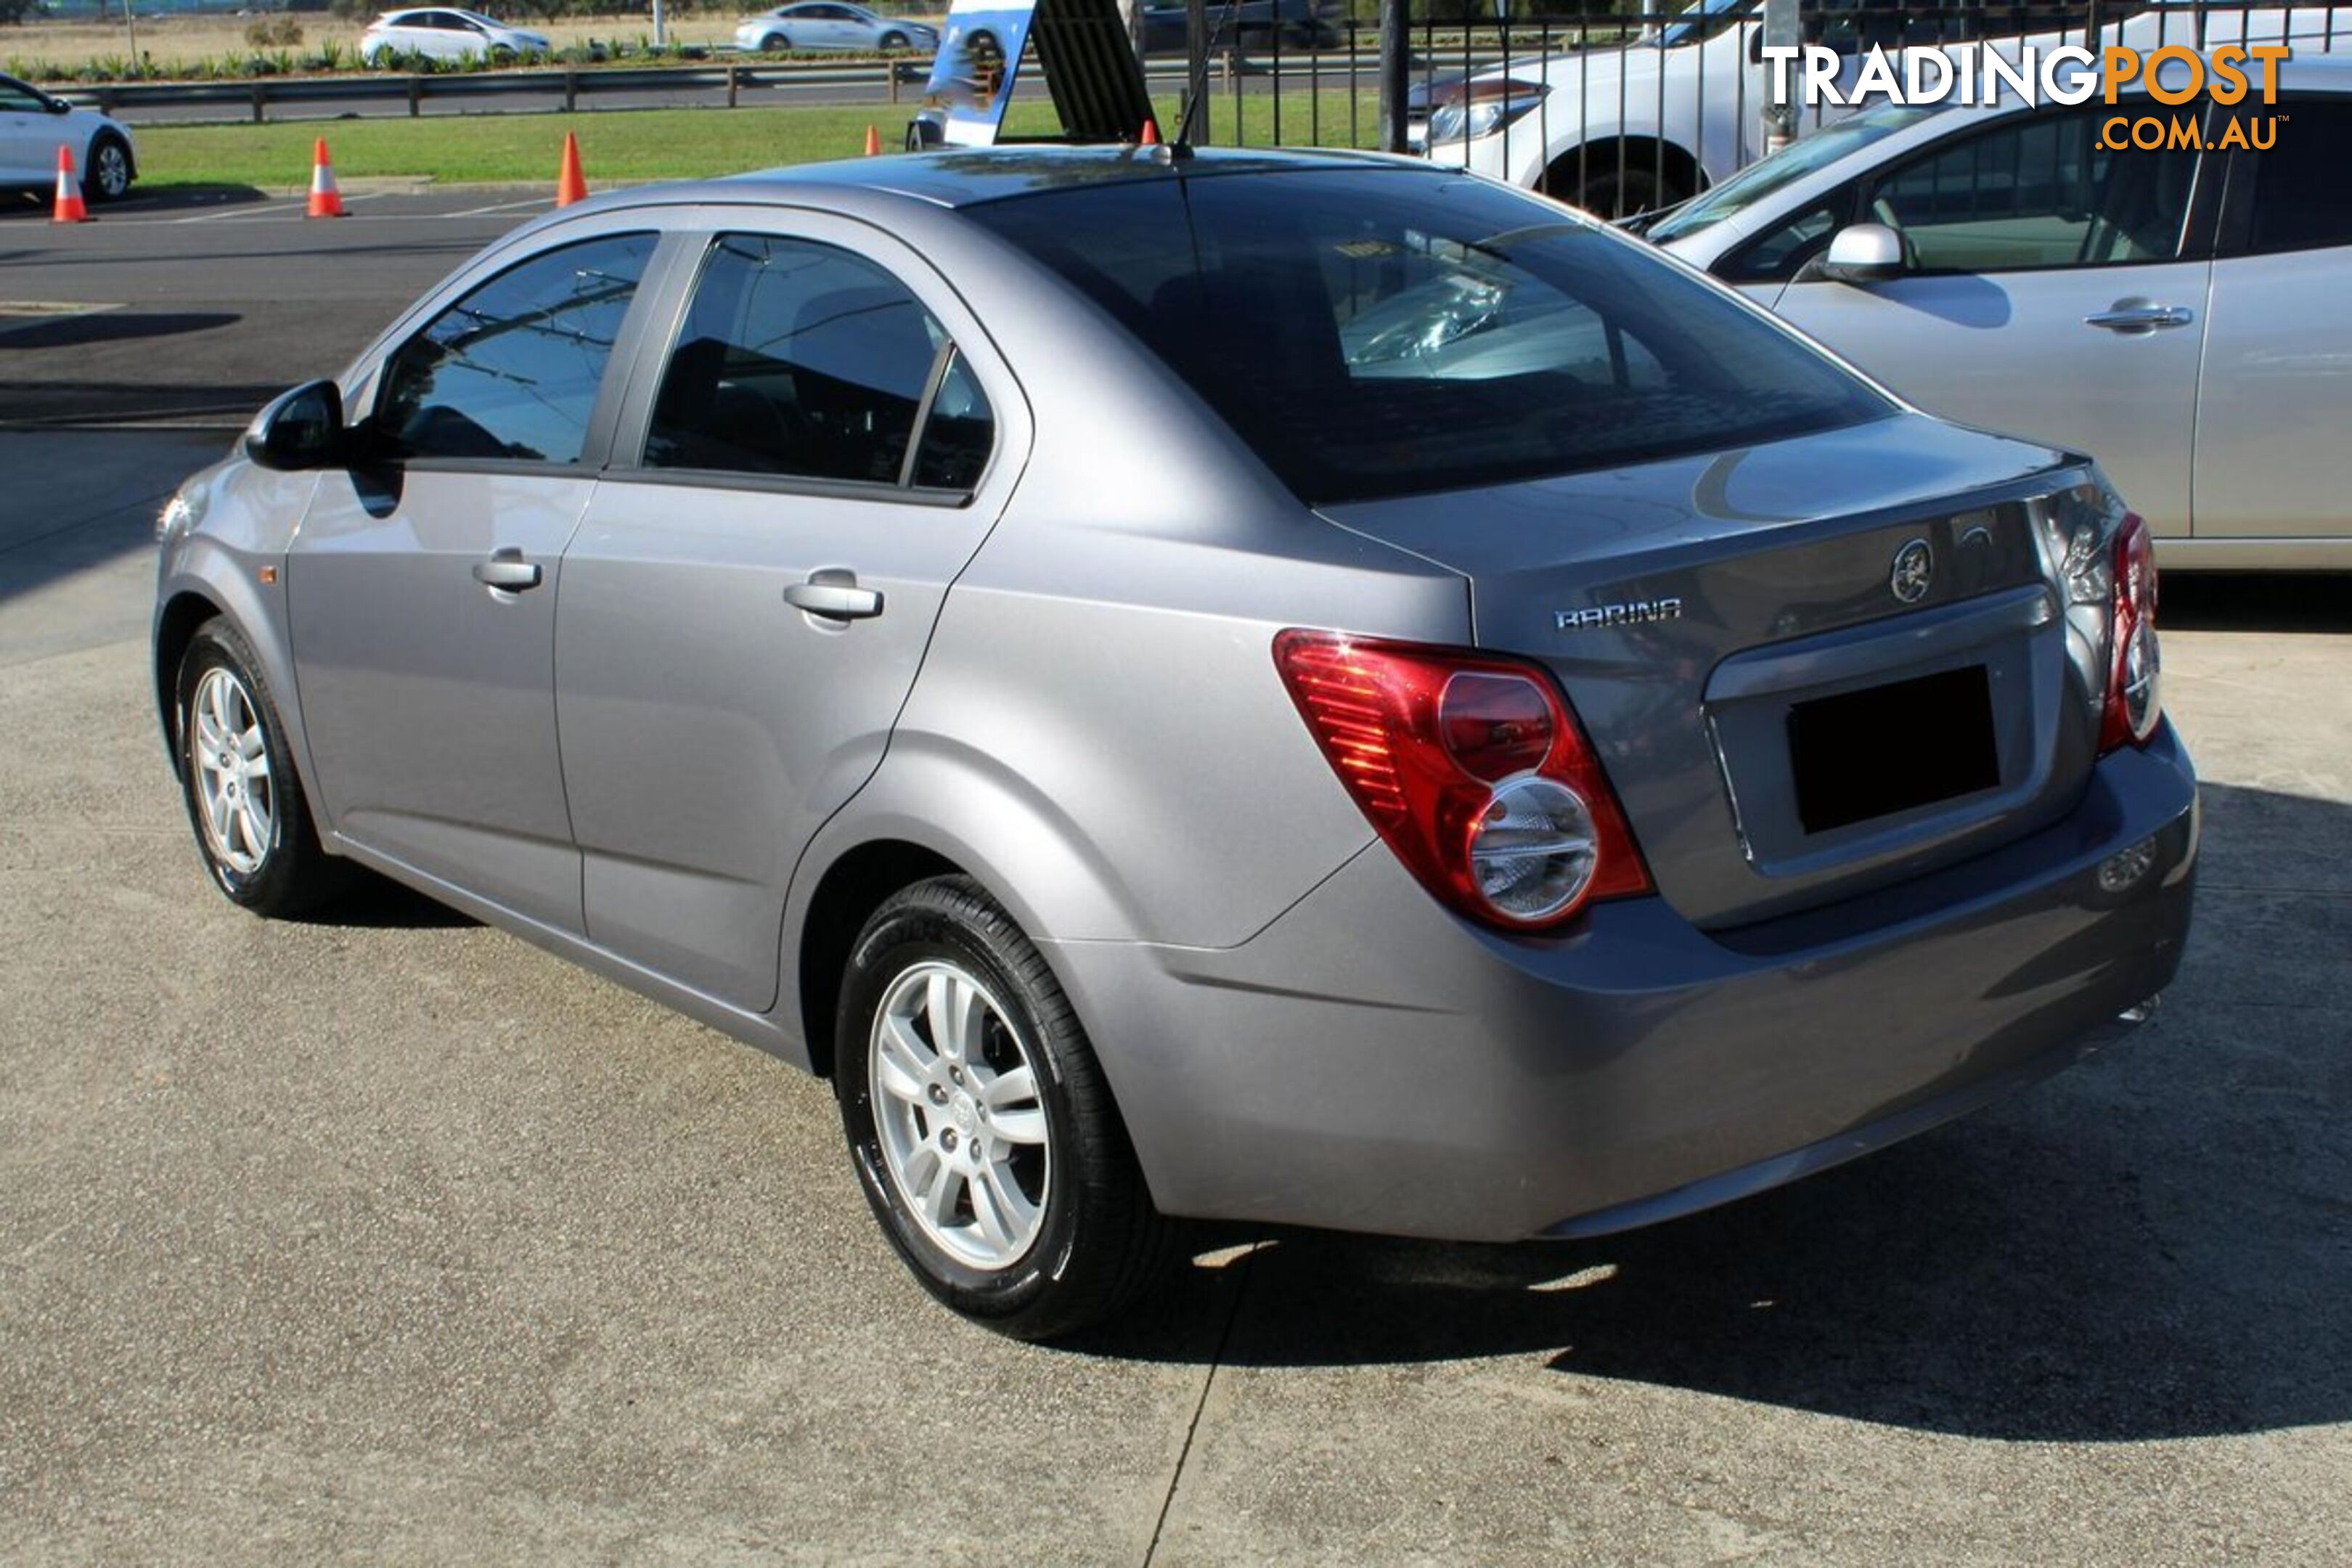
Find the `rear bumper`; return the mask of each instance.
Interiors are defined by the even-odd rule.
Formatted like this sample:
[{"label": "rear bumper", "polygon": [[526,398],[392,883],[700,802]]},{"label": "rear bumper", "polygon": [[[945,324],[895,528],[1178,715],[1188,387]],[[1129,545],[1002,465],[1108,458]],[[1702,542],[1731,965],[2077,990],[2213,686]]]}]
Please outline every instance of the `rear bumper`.
[{"label": "rear bumper", "polygon": [[1597,906],[1570,936],[1535,941],[1486,932],[1451,917],[1375,844],[1244,945],[1219,951],[1084,942],[1047,949],[1093,1033],[1157,1200],[1170,1213],[1469,1240],[1600,1233],[1670,1217],[1787,1181],[1916,1132],[2073,1062],[2118,1033],[2116,1016],[2158,993],[2176,972],[2189,921],[2199,826],[2194,774],[2168,725],[2149,747],[2100,763],[2076,811],[2046,829],[1962,864],[1826,908],[1727,932],[1700,933],[1655,898]]}]

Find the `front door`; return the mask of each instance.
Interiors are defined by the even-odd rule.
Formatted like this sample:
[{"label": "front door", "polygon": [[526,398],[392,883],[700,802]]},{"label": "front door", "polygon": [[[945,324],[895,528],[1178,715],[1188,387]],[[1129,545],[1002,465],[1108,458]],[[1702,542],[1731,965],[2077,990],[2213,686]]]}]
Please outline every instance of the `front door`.
[{"label": "front door", "polygon": [[1892,281],[1864,286],[1815,279],[1789,284],[1774,309],[1927,411],[1961,423],[2091,453],[2158,534],[2189,532],[2197,378],[2211,262],[2182,256],[2200,159],[2194,152],[2108,151],[2099,144],[2101,121],[2115,112],[2096,100],[2084,109],[2007,118],[1979,134],[1950,139],[1883,175],[1862,195],[1856,216],[1896,228],[1905,239],[1910,269]]},{"label": "front door", "polygon": [[621,423],[635,468],[616,458],[567,553],[556,652],[557,704],[573,829],[582,852],[587,933],[599,945],[730,1006],[763,1012],[776,998],[783,895],[804,844],[878,765],[947,590],[1002,510],[1025,449],[1025,416],[1016,389],[952,294],[917,257],[860,225],[810,216],[779,234],[773,214],[745,214],[742,230],[713,235],[681,325],[656,374],[643,375]]},{"label": "front door", "polygon": [[64,138],[49,139],[58,123],[43,101],[29,89],[11,80],[0,80],[0,186],[37,183],[54,174],[56,147]]},{"label": "front door", "polygon": [[581,928],[578,857],[572,844],[557,744],[552,673],[562,554],[594,490],[593,437],[607,363],[656,239],[629,233],[563,245],[497,274],[436,315],[387,359],[363,437],[379,458],[323,476],[289,559],[288,585],[297,675],[310,745],[329,819],[342,837],[539,921],[577,933]]}]

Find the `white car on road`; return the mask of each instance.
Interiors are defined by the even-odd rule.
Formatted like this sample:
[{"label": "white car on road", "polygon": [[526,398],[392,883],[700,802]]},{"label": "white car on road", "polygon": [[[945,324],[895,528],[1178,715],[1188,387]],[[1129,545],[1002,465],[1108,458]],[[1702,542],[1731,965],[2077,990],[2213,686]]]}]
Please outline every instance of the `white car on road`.
[{"label": "white car on road", "polygon": [[2218,148],[2231,110],[2194,110],[2205,149],[2113,150],[2107,122],[2157,110],[2142,93],[2072,106],[1874,110],[1809,136],[1654,224],[1648,237],[1775,311],[1931,414],[2093,455],[2162,540],[2165,568],[2352,569],[2352,517],[2340,475],[2345,432],[2352,427],[2352,317],[2343,306],[2352,255],[2352,57],[2299,56],[2280,68],[2278,104],[2233,111],[2274,125],[2269,148]]},{"label": "white car on road", "polygon": [[57,152],[60,145],[71,151],[86,197],[93,202],[117,199],[128,192],[138,172],[131,132],[118,121],[93,110],[77,107],[14,78],[0,75],[0,189],[50,190],[57,175]]},{"label": "white car on road", "polygon": [[[1698,0],[1675,21],[1631,43],[1529,58],[1433,89],[1425,135],[1429,157],[1553,195],[1609,217],[1674,205],[1762,156],[1769,79],[1761,58],[1763,0]],[[1971,69],[1977,49],[1992,46],[2013,58],[2021,45],[2084,44],[2090,5],[2067,3],[1954,10],[1939,20],[1895,0],[1852,0],[1836,9],[1805,7],[1806,38],[1843,56],[1842,89],[1854,86],[1867,49],[1935,46]],[[2215,0],[2209,5],[2156,5],[2101,28],[2099,42],[2148,50],[2161,44],[2292,38],[2298,56],[2352,46],[2352,7],[2249,7]],[[1808,129],[1844,116],[1847,109],[1804,110]],[[2110,4],[2108,17],[2128,8]]]},{"label": "white car on road", "polygon": [[789,51],[885,51],[908,48],[927,55],[935,52],[940,37],[937,28],[926,24],[880,16],[861,6],[831,0],[808,0],[750,16],[736,28],[735,42],[743,50],[768,53]]},{"label": "white car on road", "polygon": [[360,42],[360,56],[367,65],[380,68],[412,55],[440,62],[467,62],[483,59],[499,64],[548,55],[551,46],[546,35],[509,26],[477,13],[451,8],[434,8],[386,12],[365,30]]}]

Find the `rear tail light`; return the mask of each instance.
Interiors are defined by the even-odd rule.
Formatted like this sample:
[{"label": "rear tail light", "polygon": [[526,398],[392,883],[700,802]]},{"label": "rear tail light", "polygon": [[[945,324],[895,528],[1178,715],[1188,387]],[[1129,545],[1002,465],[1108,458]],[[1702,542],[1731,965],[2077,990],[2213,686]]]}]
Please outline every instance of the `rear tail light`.
[{"label": "rear tail light", "polygon": [[1651,881],[1600,763],[1551,679],[1537,666],[1412,645],[1293,628],[1274,639],[1275,662],[1311,732],[1353,799],[1392,851],[1432,893],[1464,914],[1511,930],[1541,929],[1564,923],[1594,899],[1648,892]]},{"label": "rear tail light", "polygon": [[2144,745],[2155,731],[2161,715],[2160,657],[2156,625],[2158,582],[2152,539],[2145,521],[2137,513],[2126,512],[2114,536],[2109,614],[2109,668],[2099,748],[2102,754],[2127,745]]}]

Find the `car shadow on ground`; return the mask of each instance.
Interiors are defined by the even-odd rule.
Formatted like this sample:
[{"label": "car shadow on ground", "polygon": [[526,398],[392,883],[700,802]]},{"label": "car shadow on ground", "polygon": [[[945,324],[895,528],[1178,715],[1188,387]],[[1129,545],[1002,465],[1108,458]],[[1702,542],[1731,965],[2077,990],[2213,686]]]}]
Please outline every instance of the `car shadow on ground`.
[{"label": "car shadow on ground", "polygon": [[1556,1372],[1670,1387],[1917,1430],[2024,1441],[2136,1441],[2352,1421],[2352,1129],[2343,1111],[2352,1100],[2352,879],[2299,892],[2252,890],[2238,872],[2352,847],[2352,808],[2331,802],[2209,784],[2200,928],[2158,1022],[2078,1068],[1988,1111],[1865,1160],[1726,1208],[1620,1237],[1549,1245],[1474,1247],[1210,1226],[1196,1234],[1198,1261],[1150,1309],[1077,1349],[1138,1359],[1192,1360],[1180,1326],[1207,1311],[1231,1314],[1220,1363],[1253,1367],[1339,1367],[1536,1355]]},{"label": "car shadow on ground", "polygon": [[2158,622],[2161,628],[2191,631],[2250,631],[2310,633],[2352,632],[2352,573],[2173,574],[2161,578]]},{"label": "car shadow on ground", "polygon": [[[184,213],[273,200],[268,192],[242,184],[176,184],[157,189],[134,185],[129,195],[116,202],[87,204],[93,220],[102,222],[109,217]],[[0,219],[47,218],[53,209],[53,193],[46,188],[36,191],[0,192]]]}]

